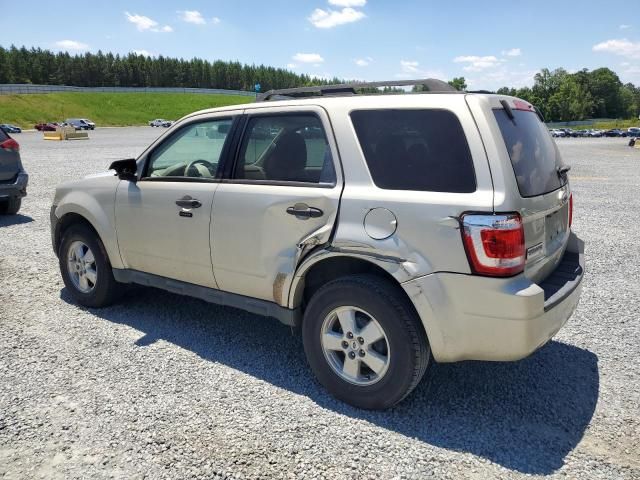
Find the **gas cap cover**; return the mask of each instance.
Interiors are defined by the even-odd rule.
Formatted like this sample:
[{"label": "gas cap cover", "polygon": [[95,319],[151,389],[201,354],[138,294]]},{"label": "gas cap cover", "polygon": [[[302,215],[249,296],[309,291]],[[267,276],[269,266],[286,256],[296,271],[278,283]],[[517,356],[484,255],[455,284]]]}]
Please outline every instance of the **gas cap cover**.
[{"label": "gas cap cover", "polygon": [[385,208],[374,208],[367,213],[364,220],[364,227],[366,232],[372,239],[381,240],[385,239],[394,234],[397,228],[397,218],[391,211]]}]

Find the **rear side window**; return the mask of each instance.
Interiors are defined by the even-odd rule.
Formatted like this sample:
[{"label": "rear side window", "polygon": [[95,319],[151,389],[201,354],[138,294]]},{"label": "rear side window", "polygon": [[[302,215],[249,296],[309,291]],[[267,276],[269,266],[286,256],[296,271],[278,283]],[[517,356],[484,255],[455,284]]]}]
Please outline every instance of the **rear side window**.
[{"label": "rear side window", "polygon": [[555,143],[549,134],[544,124],[534,112],[519,110],[512,110],[514,118],[510,119],[505,110],[497,108],[494,113],[503,137],[514,171],[521,196],[526,197],[538,196],[555,190],[563,186],[566,182],[566,176],[558,175],[558,168],[563,165],[560,154]]},{"label": "rear side window", "polygon": [[0,128],[0,142],[1,142],[9,138],[9,137],[3,129],[4,128]]},{"label": "rear side window", "polygon": [[458,118],[452,112],[445,110],[389,109],[352,111],[351,118],[374,183],[381,189],[468,193],[476,191],[476,183],[474,167],[467,141]]}]

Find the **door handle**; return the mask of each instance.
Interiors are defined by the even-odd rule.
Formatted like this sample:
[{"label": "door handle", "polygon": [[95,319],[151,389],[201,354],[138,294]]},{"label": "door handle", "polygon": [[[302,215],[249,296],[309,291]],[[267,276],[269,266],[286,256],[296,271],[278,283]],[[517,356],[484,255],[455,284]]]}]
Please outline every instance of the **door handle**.
[{"label": "door handle", "polygon": [[317,218],[323,216],[323,211],[319,209],[314,207],[310,207],[303,203],[286,208],[286,212],[297,217],[312,218]]},{"label": "door handle", "polygon": [[202,206],[202,204],[199,200],[195,199],[188,195],[186,195],[180,199],[176,200],[175,204],[183,208],[198,208]]}]

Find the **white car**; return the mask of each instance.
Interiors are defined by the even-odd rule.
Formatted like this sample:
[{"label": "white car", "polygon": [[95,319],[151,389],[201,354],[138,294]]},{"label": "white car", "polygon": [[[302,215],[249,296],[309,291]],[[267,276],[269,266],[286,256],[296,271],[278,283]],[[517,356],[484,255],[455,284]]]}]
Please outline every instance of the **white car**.
[{"label": "white car", "polygon": [[311,370],[330,393],[354,406],[371,409],[389,408],[407,396],[423,377],[432,357],[440,363],[467,360],[512,361],[522,359],[549,341],[568,320],[579,301],[584,269],[584,248],[571,229],[573,203],[566,166],[538,111],[526,101],[508,96],[459,92],[444,81],[426,80],[356,84],[361,87],[428,85],[428,92],[412,95],[359,95],[351,84],[270,91],[258,97],[258,102],[194,112],[154,141],[138,158],[114,161],[111,171],[58,185],[51,211],[51,233],[66,291],[79,304],[96,309],[116,302],[127,283],[147,285],[276,318],[287,325],[299,327]]},{"label": "white car", "polygon": [[162,119],[156,119],[149,122],[149,126],[154,127],[163,127],[167,128],[171,126],[173,122],[168,120]]}]

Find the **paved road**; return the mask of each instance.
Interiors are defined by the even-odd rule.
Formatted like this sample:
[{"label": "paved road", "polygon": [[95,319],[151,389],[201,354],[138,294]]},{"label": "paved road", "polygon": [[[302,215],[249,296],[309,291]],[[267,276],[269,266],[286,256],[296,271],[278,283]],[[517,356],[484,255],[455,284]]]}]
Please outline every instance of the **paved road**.
[{"label": "paved road", "polygon": [[48,143],[37,132],[17,135],[32,182],[20,216],[0,219],[0,478],[301,478],[518,478],[526,474],[575,478],[640,478],[640,348],[638,318],[640,309],[640,151],[627,148],[624,139],[559,139],[558,144],[571,169],[575,200],[575,230],[587,243],[588,272],[579,309],[558,337],[526,360],[514,363],[467,362],[433,367],[415,392],[397,408],[384,412],[361,412],[331,399],[315,382],[306,365],[300,339],[287,328],[271,320],[150,289],[135,288],[121,305],[102,310],[87,310],[72,304],[63,287],[50,245],[48,212],[55,184],[103,169],[113,160],[137,155],[162,130],[147,128],[96,130],[89,141]]}]

